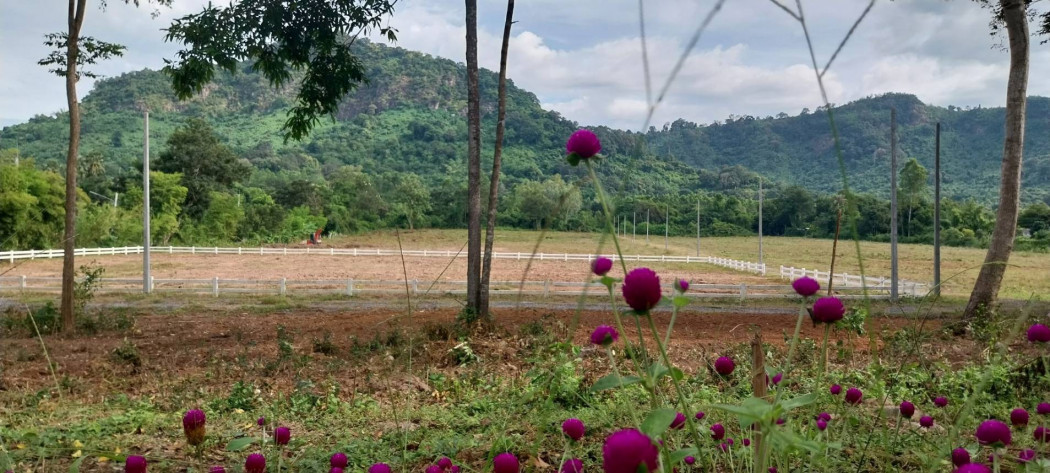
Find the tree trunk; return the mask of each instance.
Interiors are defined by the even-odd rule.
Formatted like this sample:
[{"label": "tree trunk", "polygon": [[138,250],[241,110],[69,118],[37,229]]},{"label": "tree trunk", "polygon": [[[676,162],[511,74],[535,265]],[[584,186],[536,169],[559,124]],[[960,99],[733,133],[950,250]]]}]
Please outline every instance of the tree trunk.
[{"label": "tree trunk", "polygon": [[477,48],[477,0],[465,0],[466,12],[466,57],[468,100],[467,120],[468,124],[468,227],[467,282],[467,311],[474,311],[474,316],[480,316],[479,298],[480,294],[481,246],[480,216],[480,102]]},{"label": "tree trunk", "polygon": [[61,301],[60,309],[63,332],[70,333],[75,327],[74,298],[75,258],[74,260],[77,187],[77,161],[79,144],[80,124],[79,106],[76,89],[77,76],[76,65],[77,65],[79,34],[83,20],[86,0],[69,0],[68,21],[68,37],[66,59],[66,92],[69,111],[69,139],[66,164],[63,246],[64,250]]},{"label": "tree trunk", "polygon": [[506,73],[510,34],[513,21],[514,0],[508,0],[507,12],[502,43],[498,88],[498,111],[492,172],[490,178],[490,184],[488,200],[488,211],[483,266],[480,284],[479,315],[489,320],[489,285],[490,279],[495,226],[498,207],[498,192],[501,167],[501,160],[502,148],[505,131],[506,99]]},{"label": "tree trunk", "polygon": [[966,318],[972,318],[984,310],[992,308],[996,300],[1014,242],[1019,209],[1019,196],[1023,147],[1029,62],[1029,33],[1026,15],[1026,7],[1023,0],[1000,0],[1002,15],[1008,33],[1010,54],[1010,64],[1006,105],[1005,136],[1001,169],[1001,181],[999,203],[994,230],[987,254],[964,313]]}]

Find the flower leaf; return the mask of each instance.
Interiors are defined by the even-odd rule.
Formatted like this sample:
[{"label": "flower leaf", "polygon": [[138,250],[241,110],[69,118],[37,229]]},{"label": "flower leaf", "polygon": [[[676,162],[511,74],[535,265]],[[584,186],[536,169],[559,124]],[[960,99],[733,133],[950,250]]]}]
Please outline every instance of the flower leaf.
[{"label": "flower leaf", "polygon": [[567,162],[572,166],[578,166],[578,165],[581,160],[580,156],[574,152],[569,154],[568,154],[566,158]]},{"label": "flower leaf", "polygon": [[640,430],[651,438],[657,438],[667,430],[675,419],[678,411],[668,408],[663,408],[652,411],[641,424]]},{"label": "flower leaf", "polygon": [[592,391],[600,391],[637,383],[642,381],[642,379],[636,376],[625,376],[621,377],[614,373],[603,377],[596,381],[591,388]]},{"label": "flower leaf", "polygon": [[799,396],[780,402],[780,405],[784,411],[788,411],[811,404],[817,400],[817,397],[815,393],[811,393]]},{"label": "flower leaf", "polygon": [[246,448],[255,442],[257,438],[251,437],[242,437],[231,440],[227,445],[226,450],[231,452],[240,451]]},{"label": "flower leaf", "polygon": [[87,456],[81,456],[74,461],[70,466],[68,471],[71,473],[79,473],[81,465],[86,457]]}]

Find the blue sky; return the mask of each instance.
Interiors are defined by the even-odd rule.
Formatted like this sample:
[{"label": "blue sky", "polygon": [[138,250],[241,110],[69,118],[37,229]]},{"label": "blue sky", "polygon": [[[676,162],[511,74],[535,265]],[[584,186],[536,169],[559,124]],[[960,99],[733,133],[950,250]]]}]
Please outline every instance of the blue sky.
[{"label": "blue sky", "polygon": [[[882,92],[909,92],[935,105],[996,106],[1004,103],[1008,54],[996,47],[1001,41],[988,35],[988,13],[967,0],[880,0],[825,78],[832,103],[842,103]],[[630,0],[518,0],[510,60],[510,76],[516,84],[535,93],[545,105],[582,124],[638,129],[644,121],[646,106],[639,37],[637,2]],[[766,0],[728,0],[690,57],[652,123],[657,126],[681,117],[704,124],[733,114],[764,116],[784,112],[793,114],[821,103],[799,24]],[[65,23],[66,0],[0,0],[0,125],[23,121],[36,114],[50,114],[65,108],[63,81],[35,63],[48,53],[41,43],[44,33],[61,30]],[[179,46],[164,42],[162,29],[176,17],[199,10],[206,0],[175,0],[173,8],[133,7],[111,0],[106,11],[91,7],[85,19],[85,34],[129,46],[125,56],[95,67],[95,71],[110,76],[147,67],[158,68]],[[462,0],[402,0],[390,21],[399,31],[399,46],[461,61],[464,49]],[[713,5],[713,0],[647,0],[645,4],[654,84],[662,84],[694,28]],[[803,2],[821,65],[868,2],[857,0],[809,0]],[[505,2],[493,0],[479,0],[481,66],[496,69]],[[1050,47],[1033,40],[1030,94],[1049,95]],[[85,79],[80,85],[81,96],[89,91],[93,82]]]}]

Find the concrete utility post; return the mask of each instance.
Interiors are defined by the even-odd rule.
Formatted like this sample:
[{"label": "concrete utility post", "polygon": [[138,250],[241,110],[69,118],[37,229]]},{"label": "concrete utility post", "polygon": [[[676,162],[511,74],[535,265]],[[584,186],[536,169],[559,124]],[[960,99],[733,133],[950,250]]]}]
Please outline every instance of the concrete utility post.
[{"label": "concrete utility post", "polygon": [[697,207],[696,230],[697,239],[696,243],[696,256],[699,257],[700,255],[700,202],[698,198],[697,203]]},{"label": "concrete utility post", "polygon": [[933,270],[934,284],[934,294],[940,296],[941,271],[940,236],[941,223],[940,219],[941,203],[941,180],[940,157],[940,123],[936,123],[935,152],[935,191],[934,214],[934,266]]},{"label": "concrete utility post", "polygon": [[758,221],[758,260],[759,264],[764,264],[763,245],[763,192],[762,181],[760,177],[759,181],[758,202],[758,214],[759,212]]},{"label": "concrete utility post", "polygon": [[144,146],[143,169],[143,281],[143,293],[150,294],[152,290],[151,284],[150,261],[151,238],[150,223],[150,179],[149,175],[150,171],[149,162],[150,158],[149,153],[149,118],[148,109],[144,113]]},{"label": "concrete utility post", "polygon": [[670,220],[670,215],[669,204],[667,204],[667,209],[665,219],[665,251],[669,250],[668,249],[669,230]]},{"label": "concrete utility post", "polygon": [[890,296],[892,301],[898,301],[898,233],[897,229],[898,221],[897,188],[897,133],[896,112],[895,108],[891,108],[891,130],[890,134],[891,148],[890,192],[891,198],[891,269],[891,285]]},{"label": "concrete utility post", "polygon": [[647,209],[646,220],[646,242],[648,245],[650,241],[649,234],[650,214],[650,209]]}]

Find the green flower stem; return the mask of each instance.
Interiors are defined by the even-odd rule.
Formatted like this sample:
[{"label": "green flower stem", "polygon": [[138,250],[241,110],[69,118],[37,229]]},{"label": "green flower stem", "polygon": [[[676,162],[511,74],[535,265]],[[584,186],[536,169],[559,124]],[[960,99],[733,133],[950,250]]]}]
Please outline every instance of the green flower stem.
[{"label": "green flower stem", "polygon": [[[790,377],[792,368],[791,366],[800,335],[801,330],[801,326],[806,315],[805,305],[806,299],[804,299],[799,309],[799,314],[789,349],[788,355],[785,362],[785,367],[783,371],[784,375]],[[783,390],[778,389],[776,394],[774,403],[779,401],[780,396]]]},{"label": "green flower stem", "polygon": [[822,346],[821,370],[818,378],[821,382],[818,383],[818,385],[822,384],[824,376],[827,372],[828,354],[828,343],[830,328],[830,324],[825,324],[824,331]]},{"label": "green flower stem", "polygon": [[[648,321],[653,336],[656,343],[663,362],[666,367],[670,370],[674,367],[670,362],[664,346],[661,342],[658,332],[651,316],[647,315],[645,316]],[[678,398],[679,405],[683,413],[690,413],[694,412],[687,403],[683,391],[673,373],[669,374]],[[686,415],[686,422],[689,431],[699,449],[701,442],[701,438],[694,422],[695,418],[693,415]]]},{"label": "green flower stem", "polygon": [[[679,308],[677,304],[672,304],[672,313],[663,342],[665,346],[669,346],[669,342],[672,332],[678,313]],[[674,297],[674,292],[672,292],[672,297]]]},{"label": "green flower stem", "polygon": [[895,433],[893,439],[891,443],[891,447],[895,452],[898,444],[900,429],[901,425],[903,416],[898,413],[895,429]]},{"label": "green flower stem", "polygon": [[[623,334],[624,338],[625,350],[630,348],[631,343],[628,337],[629,332],[626,331],[622,322],[622,318],[618,306],[613,290],[613,286],[611,283],[607,288],[615,322],[620,333]],[[645,374],[641,366],[641,365],[635,357],[630,357],[639,375],[644,378]]]},{"label": "green flower stem", "polygon": [[[613,371],[620,380],[624,379],[620,371],[613,355],[610,347],[605,346],[605,351],[608,358],[611,364]],[[629,411],[631,415],[633,423],[636,427],[640,428],[641,424],[637,416],[636,409],[630,408]],[[655,395],[650,391],[650,397],[655,399]]]},{"label": "green flower stem", "polygon": [[1000,471],[1000,464],[999,453],[997,449],[993,449],[993,472],[995,473],[999,473]]},{"label": "green flower stem", "polygon": [[627,269],[620,246],[618,238],[615,231],[611,217],[611,212],[604,191],[589,159],[584,160],[590,176],[594,184],[605,216],[606,226],[612,236],[620,264],[625,275],[627,274]]}]

